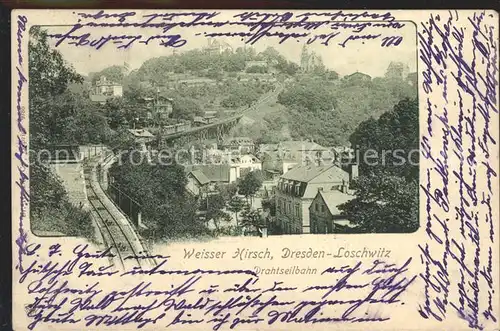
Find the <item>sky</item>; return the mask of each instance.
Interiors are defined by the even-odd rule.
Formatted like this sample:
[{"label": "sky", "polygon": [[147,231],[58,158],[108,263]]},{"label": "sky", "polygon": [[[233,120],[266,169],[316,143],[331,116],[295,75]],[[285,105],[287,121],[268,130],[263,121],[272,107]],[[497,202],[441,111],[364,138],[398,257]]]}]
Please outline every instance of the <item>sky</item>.
[{"label": "sky", "polygon": [[[344,47],[340,46],[338,42],[330,42],[328,46],[323,45],[319,42],[308,45],[307,49],[321,56],[326,67],[335,71],[342,76],[359,71],[374,77],[382,77],[391,61],[406,63],[411,72],[416,71],[417,56],[416,49],[416,35],[415,26],[411,23],[406,23],[402,29],[398,30],[397,34],[403,37],[403,41],[398,46],[386,47],[380,47],[381,40],[351,41]],[[173,48],[160,46],[156,43],[140,44],[136,42],[132,47],[126,50],[118,50],[115,45],[108,43],[99,50],[86,46],[76,46],[63,43],[57,47],[67,62],[73,66],[78,73],[86,75],[91,72],[97,72],[109,66],[127,63],[130,69],[138,69],[144,61],[156,57],[169,55],[173,54]],[[289,60],[300,63],[300,57],[305,40],[298,41],[290,39],[283,44],[279,44],[277,39],[271,38],[263,39],[252,46],[257,52],[261,52],[269,46],[273,47]],[[192,30],[184,30],[180,33],[188,42],[182,47],[177,49],[177,53],[206,46],[209,41],[203,36],[195,36],[204,30],[192,28]],[[98,39],[101,35],[105,36],[110,33],[121,34],[116,29],[112,30],[108,28],[95,28],[91,31],[93,37]],[[228,37],[216,38],[229,44],[235,49],[244,45],[240,38]],[[65,33],[70,28],[62,26],[45,26],[49,33]],[[55,40],[51,38],[51,44],[55,45]],[[343,40],[349,34],[343,34]],[[127,34],[132,34],[129,29]]]}]

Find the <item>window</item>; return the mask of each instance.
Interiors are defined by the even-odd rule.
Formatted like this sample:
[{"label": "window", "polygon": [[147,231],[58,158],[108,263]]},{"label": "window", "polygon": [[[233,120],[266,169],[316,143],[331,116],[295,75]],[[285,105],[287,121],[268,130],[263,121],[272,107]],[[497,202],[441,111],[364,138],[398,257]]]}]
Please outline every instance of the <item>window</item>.
[{"label": "window", "polygon": [[321,212],[325,212],[325,206],[323,205],[321,205]]},{"label": "window", "polygon": [[299,206],[298,203],[295,207],[295,216],[298,217],[299,217],[300,213]]},{"label": "window", "polygon": [[318,205],[319,204],[315,203],[315,211],[317,212],[319,210]]}]

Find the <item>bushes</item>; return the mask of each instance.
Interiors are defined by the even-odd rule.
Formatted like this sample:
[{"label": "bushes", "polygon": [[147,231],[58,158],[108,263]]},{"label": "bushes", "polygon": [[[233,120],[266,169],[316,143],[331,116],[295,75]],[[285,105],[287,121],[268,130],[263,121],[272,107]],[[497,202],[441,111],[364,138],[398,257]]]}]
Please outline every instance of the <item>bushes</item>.
[{"label": "bushes", "polygon": [[144,224],[149,228],[146,236],[156,240],[162,238],[176,238],[203,235],[208,233],[206,228],[196,215],[198,204],[194,198],[185,191],[187,180],[183,167],[176,165],[167,166],[158,164],[152,165],[143,162],[138,165],[131,165],[129,156],[125,154],[123,158],[123,165],[120,166],[116,164],[110,169],[110,174],[115,180],[115,185],[138,202],[141,206]]},{"label": "bushes", "polygon": [[38,163],[31,163],[30,168],[31,181],[30,194],[31,230],[36,234],[41,232],[59,232],[68,236],[74,236],[87,238],[92,240],[94,236],[94,231],[91,217],[88,211],[84,210],[82,206],[76,206],[70,202],[64,186],[57,176],[52,173],[50,169]]},{"label": "bushes", "polygon": [[416,87],[411,86],[403,80],[380,78],[360,82],[345,80],[340,84],[324,77],[303,77],[278,95],[278,101],[287,107],[288,111],[284,115],[284,121],[290,123],[291,134],[294,139],[311,139],[320,144],[328,146],[335,145],[346,145],[349,141],[349,136],[361,122],[371,117],[376,118],[393,107],[397,102],[405,97],[416,97]]}]

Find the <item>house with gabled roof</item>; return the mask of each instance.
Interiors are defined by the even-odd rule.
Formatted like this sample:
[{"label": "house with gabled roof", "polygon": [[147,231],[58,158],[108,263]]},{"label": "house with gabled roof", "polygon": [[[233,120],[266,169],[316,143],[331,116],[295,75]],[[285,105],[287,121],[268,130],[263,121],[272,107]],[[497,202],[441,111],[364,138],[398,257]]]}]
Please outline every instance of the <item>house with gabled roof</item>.
[{"label": "house with gabled roof", "polygon": [[189,192],[196,196],[203,196],[211,191],[211,181],[202,171],[198,170],[194,170],[187,173],[187,178],[188,182],[186,187]]},{"label": "house with gabled roof", "polygon": [[343,192],[338,190],[328,192],[318,191],[309,208],[311,233],[322,234],[335,233],[336,228],[354,227],[354,226],[346,217],[342,215],[339,206],[355,198],[355,196],[347,192]]},{"label": "house with gabled roof", "polygon": [[281,228],[281,234],[295,234],[310,233],[310,222],[309,207],[319,191],[327,192],[334,191],[341,191],[346,192],[349,187],[350,174],[346,171],[334,165],[322,165],[309,164],[305,165],[298,165],[282,175],[279,180],[275,191],[276,207],[276,218],[278,227]]}]

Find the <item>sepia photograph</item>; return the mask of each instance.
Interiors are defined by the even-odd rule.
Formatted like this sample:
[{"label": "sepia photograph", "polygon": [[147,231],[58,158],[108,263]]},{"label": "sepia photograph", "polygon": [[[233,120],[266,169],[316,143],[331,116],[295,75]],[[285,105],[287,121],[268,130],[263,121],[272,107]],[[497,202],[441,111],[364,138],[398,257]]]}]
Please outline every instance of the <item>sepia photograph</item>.
[{"label": "sepia photograph", "polygon": [[13,306],[15,330],[161,329],[186,330],[373,330],[498,329],[498,205],[495,198],[498,191],[498,13],[493,11],[313,10],[77,10],[21,10],[13,13],[12,54],[12,108]]},{"label": "sepia photograph", "polygon": [[130,246],[179,240],[206,240],[222,236],[279,236],[299,234],[410,233],[419,228],[418,213],[418,117],[415,26],[410,22],[404,29],[405,37],[397,52],[389,48],[368,52],[339,45],[328,47],[298,43],[284,46],[271,42],[254,46],[228,38],[200,38],[187,49],[158,48],[156,52],[147,53],[133,49],[103,48],[97,57],[96,50],[55,46],[67,27],[35,26],[29,32],[30,154],[31,188],[31,229],[37,236],[78,236],[126,251]]}]

